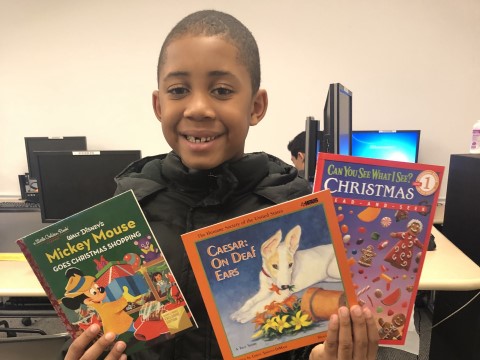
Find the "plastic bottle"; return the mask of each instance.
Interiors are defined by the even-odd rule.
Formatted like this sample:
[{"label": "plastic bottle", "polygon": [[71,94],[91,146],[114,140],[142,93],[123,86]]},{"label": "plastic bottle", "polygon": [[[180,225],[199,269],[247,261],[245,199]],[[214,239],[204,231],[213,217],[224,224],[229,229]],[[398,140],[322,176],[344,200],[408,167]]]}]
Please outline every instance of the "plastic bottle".
[{"label": "plastic bottle", "polygon": [[470,153],[475,154],[480,154],[480,120],[477,120],[475,124],[473,125],[472,134],[472,140],[470,148]]}]

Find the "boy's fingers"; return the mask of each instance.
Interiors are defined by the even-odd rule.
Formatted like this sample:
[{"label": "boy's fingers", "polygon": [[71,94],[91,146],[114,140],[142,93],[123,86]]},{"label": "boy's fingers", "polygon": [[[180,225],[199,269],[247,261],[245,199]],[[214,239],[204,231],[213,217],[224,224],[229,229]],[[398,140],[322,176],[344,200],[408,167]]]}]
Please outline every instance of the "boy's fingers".
[{"label": "boy's fingers", "polygon": [[338,359],[341,360],[352,359],[353,352],[353,348],[352,329],[349,309],[344,306],[339,308],[339,329],[338,352]]},{"label": "boy's fingers", "polygon": [[65,357],[65,360],[76,360],[81,358],[90,344],[96,337],[100,331],[100,327],[96,324],[92,325],[77,338],[75,339],[69,347],[68,351]]},{"label": "boy's fingers", "polygon": [[[338,352],[339,338],[339,318],[337,314],[333,314],[330,318],[329,322],[328,327],[327,337],[323,345],[323,349],[318,347],[318,353],[324,357],[318,356],[314,358],[315,360],[320,359],[330,360],[331,359],[337,359]],[[323,350],[323,355],[321,351],[321,350]]]},{"label": "boy's fingers", "polygon": [[[76,339],[72,342],[66,355],[65,360],[92,360],[97,359],[112,345],[115,340],[115,334],[110,332],[105,334],[93,343],[100,331],[100,327],[96,324],[93,324]],[[126,359],[126,357],[121,355],[127,346],[124,342],[120,341],[114,345],[105,359],[106,360],[117,360],[122,358]]]},{"label": "boy's fingers", "polygon": [[370,309],[364,308],[363,310],[364,316],[366,320],[366,324],[368,337],[368,345],[367,360],[375,360],[378,350],[378,344],[379,338],[378,329],[376,325],[375,320],[372,314]]},{"label": "boy's fingers", "polygon": [[351,316],[353,331],[353,359],[363,360],[367,358],[368,348],[368,336],[365,318],[362,310],[360,306],[355,305],[351,307]]},{"label": "boy's fingers", "polygon": [[323,343],[315,346],[310,353],[309,358],[309,360],[327,360],[326,356],[325,358],[325,352],[324,345]]},{"label": "boy's fingers", "polygon": [[368,308],[363,309],[357,305],[353,305],[350,310],[345,307],[341,307],[337,314],[331,315],[328,327],[327,338],[322,346],[318,345],[311,351],[310,360],[375,360],[377,355],[379,334],[372,313]]},{"label": "boy's fingers", "polygon": [[119,341],[114,345],[112,349],[108,355],[105,359],[106,360],[126,360],[127,356],[123,353],[126,348],[126,346],[125,342],[121,341]]},{"label": "boy's fingers", "polygon": [[[96,359],[106,351],[112,345],[115,340],[115,334],[111,332],[108,332],[101,337],[90,346],[90,347],[85,353],[82,360],[91,360]],[[109,360],[119,359],[120,355],[115,356],[115,353],[110,352],[109,356]]]}]

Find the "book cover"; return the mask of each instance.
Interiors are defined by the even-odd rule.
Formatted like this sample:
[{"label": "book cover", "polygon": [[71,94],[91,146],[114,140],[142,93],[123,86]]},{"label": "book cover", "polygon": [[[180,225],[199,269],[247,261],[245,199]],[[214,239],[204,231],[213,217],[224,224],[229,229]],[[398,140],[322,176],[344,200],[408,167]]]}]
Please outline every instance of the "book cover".
[{"label": "book cover", "polygon": [[155,343],[167,340],[197,326],[157,241],[132,191],[128,191],[17,240],[18,244],[70,334],[75,338],[92,323],[99,323],[103,332],[112,331],[118,335],[118,339],[127,342],[126,354],[139,351]]},{"label": "book cover", "polygon": [[381,344],[403,345],[414,306],[421,272],[427,249],[444,170],[443,166],[380,160],[321,153],[318,157],[314,186],[315,191],[329,189],[332,194],[350,266],[350,270],[359,304],[367,306],[372,310],[377,322]]},{"label": "book cover", "polygon": [[354,303],[356,298],[350,276],[344,284],[341,274],[349,271],[340,231],[331,196],[328,191],[323,191],[254,212],[182,235],[185,247],[198,283],[224,359],[257,359],[323,341],[325,337],[330,315],[337,312],[340,305]]}]

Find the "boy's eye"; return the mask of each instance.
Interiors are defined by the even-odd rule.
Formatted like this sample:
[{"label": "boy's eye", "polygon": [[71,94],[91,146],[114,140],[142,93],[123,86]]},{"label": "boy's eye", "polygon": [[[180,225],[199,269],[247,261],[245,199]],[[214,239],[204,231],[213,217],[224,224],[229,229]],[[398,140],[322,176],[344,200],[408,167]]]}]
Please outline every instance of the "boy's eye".
[{"label": "boy's eye", "polygon": [[179,98],[187,94],[188,93],[188,89],[186,87],[182,86],[173,86],[168,89],[167,92],[174,97]]},{"label": "boy's eye", "polygon": [[233,90],[229,88],[222,86],[220,87],[218,87],[212,90],[212,93],[218,97],[223,97],[223,98],[231,96],[233,94]]},{"label": "boy's eye", "polygon": [[90,290],[90,294],[92,295],[96,295],[97,293],[96,289],[92,288]]}]

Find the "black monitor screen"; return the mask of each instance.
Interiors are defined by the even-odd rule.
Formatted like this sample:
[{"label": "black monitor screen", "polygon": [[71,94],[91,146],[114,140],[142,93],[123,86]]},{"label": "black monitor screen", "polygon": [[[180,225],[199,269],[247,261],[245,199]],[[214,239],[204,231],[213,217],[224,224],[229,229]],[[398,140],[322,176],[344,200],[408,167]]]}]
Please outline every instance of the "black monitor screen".
[{"label": "black monitor screen", "polygon": [[418,157],[420,136],[420,130],[395,130],[389,131],[370,130],[366,131],[352,131],[352,155],[369,158],[400,161],[414,163],[418,161]]},{"label": "black monitor screen", "polygon": [[76,136],[74,137],[25,137],[25,143],[29,177],[33,179],[38,179],[38,170],[35,151],[48,151],[71,150],[87,150],[86,136]]},{"label": "black monitor screen", "polygon": [[142,153],[138,150],[130,150],[128,151],[65,151],[37,152],[37,161],[39,172],[38,180],[39,184],[40,204],[42,222],[55,222],[94,205],[111,197],[116,189],[114,178],[118,174],[133,161],[140,159]]},{"label": "black monitor screen", "polygon": [[312,117],[307,117],[305,129],[306,135],[305,170],[305,178],[312,183],[314,179],[318,152],[334,153],[344,155],[351,155],[352,147],[352,92],[340,83],[329,84],[324,110],[323,131],[319,129],[320,122]]},{"label": "black monitor screen", "polygon": [[341,85],[339,85],[338,102],[338,146],[337,153],[343,155],[351,155],[351,142],[352,120],[352,93],[347,89]]},{"label": "black monitor screen", "polygon": [[352,120],[352,92],[340,83],[330,84],[324,108],[324,130],[322,147],[322,151],[325,152],[346,155],[351,155],[351,142]]},{"label": "black monitor screen", "polygon": [[305,129],[306,138],[305,141],[305,157],[304,164],[305,178],[312,183],[314,179],[317,159],[317,154],[321,151],[322,143],[322,135],[323,133],[319,131],[320,124],[319,120],[315,120],[314,118],[309,116],[306,120]]}]

